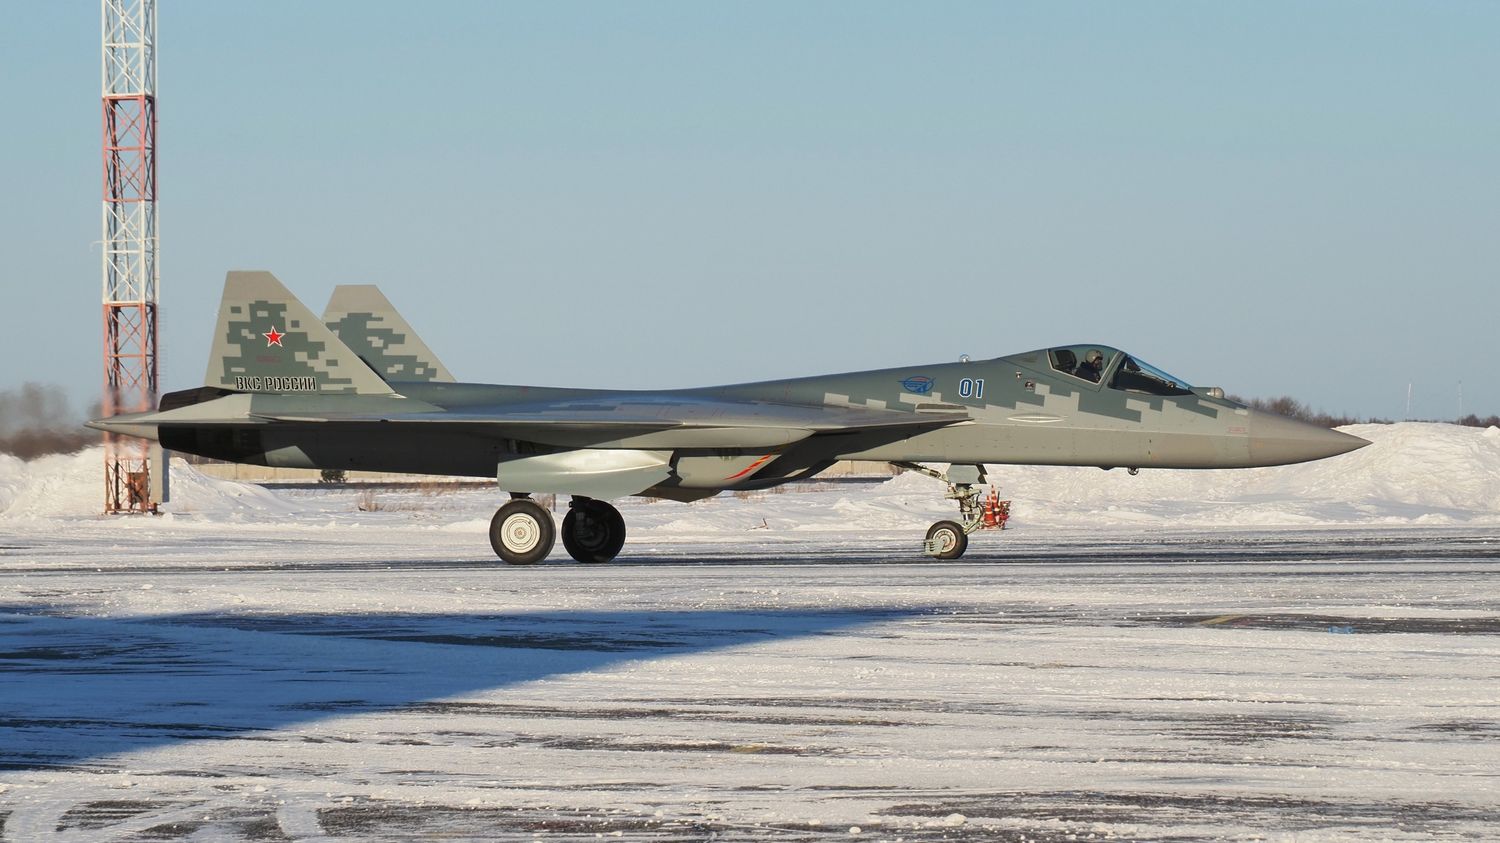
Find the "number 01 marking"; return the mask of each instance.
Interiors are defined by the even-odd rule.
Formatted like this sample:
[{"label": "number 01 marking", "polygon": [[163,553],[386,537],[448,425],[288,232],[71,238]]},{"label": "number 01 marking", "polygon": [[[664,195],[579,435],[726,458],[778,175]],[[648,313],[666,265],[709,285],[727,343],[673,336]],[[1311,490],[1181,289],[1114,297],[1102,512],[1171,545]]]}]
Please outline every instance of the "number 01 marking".
[{"label": "number 01 marking", "polygon": [[961,398],[983,398],[985,382],[982,378],[976,379],[964,378],[959,381],[959,393]]}]

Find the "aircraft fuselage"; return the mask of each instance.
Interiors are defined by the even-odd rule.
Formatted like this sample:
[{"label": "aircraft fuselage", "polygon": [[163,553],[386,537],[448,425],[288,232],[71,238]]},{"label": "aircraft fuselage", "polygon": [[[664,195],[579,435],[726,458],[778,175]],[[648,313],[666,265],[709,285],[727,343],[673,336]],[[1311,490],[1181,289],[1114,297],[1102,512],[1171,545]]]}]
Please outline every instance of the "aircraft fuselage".
[{"label": "aircraft fuselage", "polygon": [[[570,554],[580,561],[605,562],[619,552],[626,531],[621,515],[606,501],[634,494],[692,501],[728,489],[765,488],[812,476],[840,459],[895,462],[945,481],[962,520],[934,523],[923,546],[929,554],[950,560],[963,554],[969,533],[990,525],[978,500],[987,464],[1203,469],[1280,465],[1332,456],[1368,444],[1359,438],[1246,408],[1213,389],[1197,389],[1116,349],[1100,345],[1062,346],[997,358],[681,390],[598,390],[458,383],[374,287],[340,287],[320,320],[268,272],[230,272],[227,279],[203,387],[165,395],[157,411],[105,418],[90,423],[111,433],[159,439],[166,449],[236,462],[283,467],[494,477],[499,488],[520,496],[501,507],[491,525],[491,545],[508,562],[527,565],[546,557],[557,531],[550,515],[524,496],[534,493],[567,494],[573,499],[560,531]],[[921,464],[950,463],[945,472]]]}]

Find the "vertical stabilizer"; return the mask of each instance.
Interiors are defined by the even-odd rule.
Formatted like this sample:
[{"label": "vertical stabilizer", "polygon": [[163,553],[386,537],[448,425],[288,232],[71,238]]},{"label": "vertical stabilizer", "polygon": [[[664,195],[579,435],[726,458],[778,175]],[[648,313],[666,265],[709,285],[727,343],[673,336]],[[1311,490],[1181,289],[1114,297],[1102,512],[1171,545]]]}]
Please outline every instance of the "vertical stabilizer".
[{"label": "vertical stabilizer", "polygon": [[375,285],[341,285],[336,287],[322,318],[336,335],[382,377],[391,382],[454,382],[454,377]]},{"label": "vertical stabilizer", "polygon": [[392,394],[391,388],[367,366],[269,272],[251,271],[231,271],[227,275],[205,381],[206,385],[246,392],[348,394]]}]

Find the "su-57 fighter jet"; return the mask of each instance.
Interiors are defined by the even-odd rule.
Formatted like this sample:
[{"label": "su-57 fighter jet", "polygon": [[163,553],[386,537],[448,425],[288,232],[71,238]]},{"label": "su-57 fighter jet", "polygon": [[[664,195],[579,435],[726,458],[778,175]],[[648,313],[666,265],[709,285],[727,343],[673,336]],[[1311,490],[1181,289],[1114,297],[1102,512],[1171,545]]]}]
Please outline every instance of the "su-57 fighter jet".
[{"label": "su-57 fighter jet", "polygon": [[[938,559],[959,558],[982,521],[979,490],[988,464],[1196,469],[1271,466],[1331,457],[1369,444],[1363,439],[1244,407],[1214,388],[1195,388],[1119,350],[1098,344],[1070,345],[990,359],[682,390],[658,391],[592,390],[457,382],[374,287],[340,287],[320,321],[268,272],[228,273],[204,387],[164,395],[156,412],[108,417],[89,424],[110,433],[156,439],[167,449],[228,461],[273,466],[494,477],[511,496],[491,520],[490,543],[504,562],[530,565],[548,556],[558,532],[551,514],[530,499],[532,492],[572,496],[559,532],[567,552],[579,562],[607,562],[619,553],[627,535],[624,520],[609,500],[638,494],[690,502],[729,490],[766,488],[810,477],[840,460],[877,460],[921,470],[945,482],[960,517],[931,525],[923,548]],[[950,463],[944,472],[917,463]]]}]

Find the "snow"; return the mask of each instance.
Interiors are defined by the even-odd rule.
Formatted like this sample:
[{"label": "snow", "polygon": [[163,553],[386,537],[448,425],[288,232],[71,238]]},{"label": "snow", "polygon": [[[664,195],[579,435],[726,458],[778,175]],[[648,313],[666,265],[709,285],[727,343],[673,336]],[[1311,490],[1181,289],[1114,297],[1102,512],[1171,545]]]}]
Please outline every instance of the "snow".
[{"label": "snow", "polygon": [[490,489],[278,490],[208,479],[178,461],[169,513],[152,519],[98,516],[101,454],[0,461],[0,828],[4,840],[149,839],[817,839],[924,840],[1215,839],[1342,840],[1499,839],[1500,719],[1500,430],[1402,424],[1346,428],[1374,445],[1319,464],[1230,472],[1142,472],[996,467],[993,476],[1015,505],[1014,530],[976,535],[962,563],[924,562],[916,547],[928,522],[953,515],[936,481],[910,473],[879,484],[816,483],[689,504],[624,501],[630,536],[621,560],[601,567],[572,564],[560,551],[534,569],[497,566],[484,535],[500,494]]},{"label": "snow", "polygon": [[[70,455],[54,455],[27,462],[0,453],[0,523],[55,519],[94,518],[102,508],[104,454],[101,446]],[[200,473],[182,459],[174,459],[171,473],[173,503],[166,508],[172,512],[235,520],[295,512],[304,508],[256,485],[215,480]]]}]

